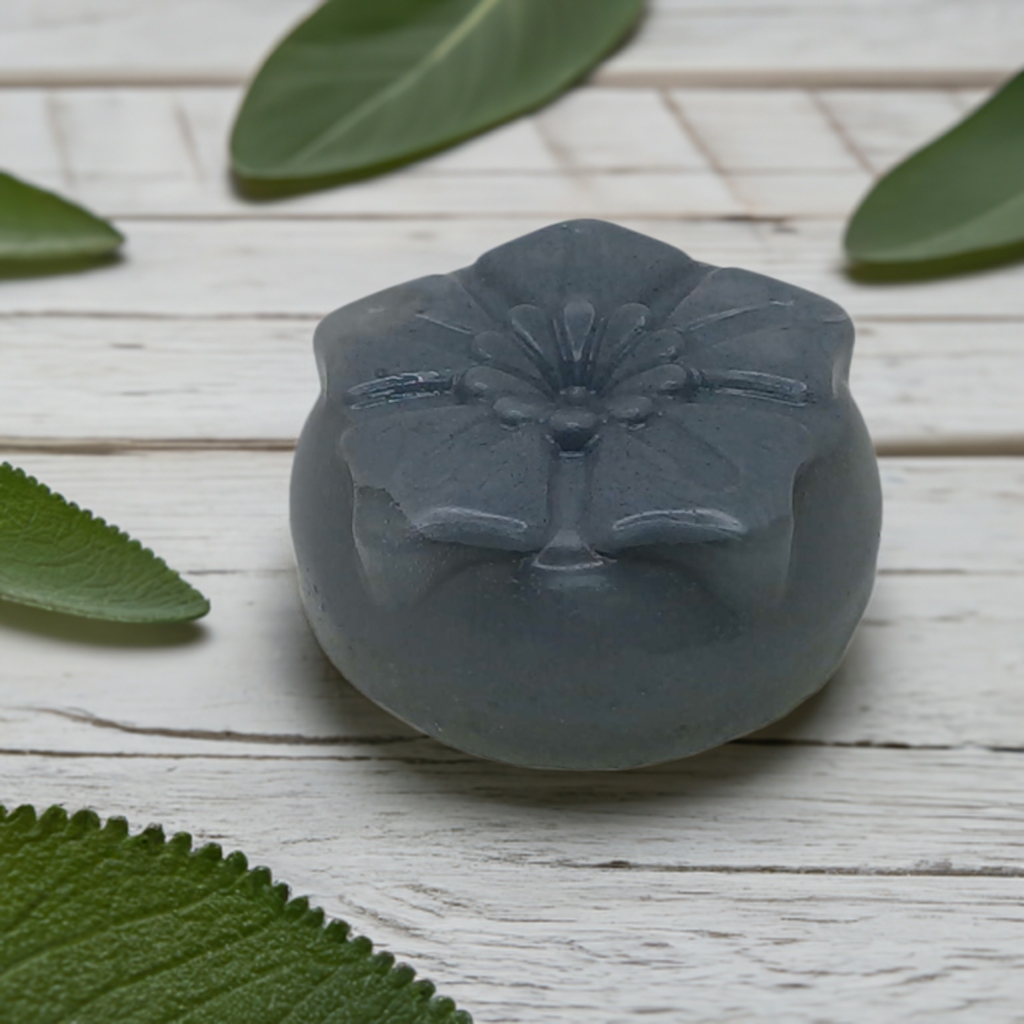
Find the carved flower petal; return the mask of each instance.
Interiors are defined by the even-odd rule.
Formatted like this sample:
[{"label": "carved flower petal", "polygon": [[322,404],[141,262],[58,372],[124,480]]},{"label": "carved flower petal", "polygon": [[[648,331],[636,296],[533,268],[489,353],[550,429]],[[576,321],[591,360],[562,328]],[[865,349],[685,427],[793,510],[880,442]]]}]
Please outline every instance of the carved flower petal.
[{"label": "carved flower petal", "polygon": [[533,382],[538,389],[550,390],[549,380],[543,369],[538,366],[536,361],[509,329],[508,331],[487,331],[477,335],[472,344],[472,355],[479,362],[518,376],[525,380]]},{"label": "carved flower petal", "polygon": [[615,388],[615,395],[644,394],[656,397],[687,397],[696,392],[700,379],[696,374],[680,365],[672,363],[658,365],[628,377]]},{"label": "carved flower petal", "polygon": [[459,395],[467,399],[477,399],[494,402],[503,396],[516,396],[543,400],[546,394],[539,384],[508,371],[487,365],[472,366],[458,382],[456,389]]},{"label": "carved flower petal", "polygon": [[664,329],[642,334],[630,344],[626,344],[612,357],[602,362],[599,383],[603,386],[618,387],[636,375],[655,367],[670,363],[684,353],[684,341],[676,330]]},{"label": "carved flower petal", "polygon": [[542,308],[552,317],[560,317],[567,301],[586,300],[593,306],[599,323],[622,305],[641,303],[650,308],[654,322],[659,322],[709,273],[710,266],[695,261],[676,248],[612,224],[591,220],[576,220],[547,227],[514,240],[483,255],[473,266],[455,274],[499,322],[507,309],[528,303]]},{"label": "carved flower petal", "polygon": [[643,430],[606,429],[601,446],[595,451],[588,533],[596,550],[618,557],[641,557],[684,564],[732,607],[738,609],[777,602],[784,592],[788,574],[793,525],[792,497],[796,473],[813,450],[809,434],[800,422],[769,407],[721,401],[670,405]]},{"label": "carved flower petal", "polygon": [[[658,415],[643,427],[630,429],[611,422],[602,428],[599,442],[591,452],[590,504],[586,534],[592,545],[602,551],[613,552],[632,543],[618,524],[641,524],[644,520],[637,518],[649,513],[672,514],[697,510],[716,510],[722,494],[732,494],[741,478],[741,472],[730,456],[689,433],[677,423]],[[704,524],[710,520],[698,515],[693,520],[694,525]],[[695,540],[708,538],[701,534],[686,534]],[[742,524],[732,528],[732,532],[742,531]]]},{"label": "carved flower petal", "polygon": [[552,390],[557,391],[561,383],[561,373],[563,358],[554,329],[554,324],[550,316],[534,304],[521,304],[511,308],[507,314],[512,334],[523,353],[549,385]]},{"label": "carved flower petal", "polygon": [[740,522],[746,534],[766,529],[781,519],[791,519],[793,490],[797,473],[818,449],[814,436],[802,418],[786,407],[722,396],[711,396],[707,399],[684,405],[667,406],[661,418],[694,441],[712,449],[737,468],[737,477],[733,485],[720,493],[716,506]]},{"label": "carved flower petal", "polygon": [[846,388],[853,343],[853,327],[844,310],[823,297],[788,284],[739,269],[725,268],[713,271],[672,311],[665,324],[679,330],[685,342],[684,361],[700,370],[749,371],[802,380],[806,384],[811,401],[827,400]]},{"label": "carved flower petal", "polygon": [[411,411],[405,416],[362,415],[343,434],[342,449],[356,485],[385,492],[422,536],[447,543],[462,543],[504,550],[527,551],[539,549],[545,535],[548,513],[547,504],[550,446],[538,424],[527,423],[513,429],[503,426],[487,404],[449,405]]},{"label": "carved flower petal", "polygon": [[[375,294],[337,310],[322,321],[316,330],[314,343],[321,378],[330,397],[343,397],[349,390],[384,376],[398,377],[405,373],[459,373],[476,361],[471,352],[475,335],[494,327],[489,317],[450,275],[421,278]],[[382,351],[381,339],[389,340]]]},{"label": "carved flower petal", "polygon": [[409,521],[386,493],[369,487],[357,487],[353,507],[353,539],[368,592],[376,603],[393,608],[413,605],[422,599],[437,583],[470,565],[493,558],[495,553],[484,549],[455,544],[440,546],[422,535]]}]

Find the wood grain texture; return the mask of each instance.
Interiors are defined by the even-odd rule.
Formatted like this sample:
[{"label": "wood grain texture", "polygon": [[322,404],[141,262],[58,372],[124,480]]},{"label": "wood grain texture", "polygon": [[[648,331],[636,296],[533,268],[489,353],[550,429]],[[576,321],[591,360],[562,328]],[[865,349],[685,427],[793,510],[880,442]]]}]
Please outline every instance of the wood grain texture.
[{"label": "wood grain texture", "polygon": [[[0,278],[0,459],[10,458],[150,544],[214,599],[212,615],[200,624],[132,629],[0,605],[0,801],[94,807],[239,848],[427,974],[485,1024],[792,1021],[796,1024],[973,1021],[1019,1024],[1024,1003],[1021,902],[1024,897],[1024,530],[1024,436],[1021,266],[926,283],[884,286],[851,279],[841,267],[842,223],[873,178],[952,124],[1018,66],[1024,7],[1010,0],[746,0],[741,6],[657,0],[636,38],[581,88],[541,111],[394,175],[281,202],[255,204],[234,193],[226,171],[226,136],[244,81],[276,38],[315,5],[313,0],[12,0],[0,5],[0,87],[0,156],[0,165],[114,216],[130,238],[123,261],[72,276]],[[882,458],[885,520],[877,589],[842,669],[821,694],[761,733],[687,761],[613,776],[526,772],[473,760],[420,736],[363,698],[330,667],[308,630],[297,598],[287,526],[289,451],[317,389],[309,337],[318,318],[334,307],[404,279],[459,267],[504,240],[572,215],[614,218],[715,263],[748,267],[832,296],[850,310],[859,331],[852,383],[881,452],[927,452],[932,458]]]},{"label": "wood grain texture", "polygon": [[706,4],[697,0],[656,0],[633,45],[622,50],[598,72],[598,80],[613,83],[679,85],[787,87],[801,85],[899,86],[990,85],[1018,69],[1021,55],[1005,34],[1019,40],[1024,24],[1024,12],[1010,0],[983,0],[968,6],[954,0],[745,0],[741,5]]},{"label": "wood grain texture", "polygon": [[652,90],[590,87],[573,91],[546,108],[400,171],[340,188],[272,202],[254,203],[236,193],[227,172],[226,140],[242,92],[236,88],[0,89],[0,119],[20,127],[0,138],[0,165],[62,192],[110,217],[185,216],[253,218],[284,217],[522,216],[691,217],[743,216],[769,218],[845,217],[868,188],[873,175],[955,123],[964,113],[963,95],[951,90],[899,91],[700,89]]},{"label": "wood grain texture", "polygon": [[24,798],[127,813],[135,826],[157,820],[206,840],[244,847],[254,863],[271,863],[276,875],[423,971],[485,1024],[508,1022],[736,1020],[834,1021],[960,1019],[966,1006],[986,1022],[1017,1021],[1021,997],[1022,814],[1019,755],[858,750],[780,749],[735,745],[672,767],[599,777],[519,772],[486,765],[397,760],[374,750],[320,761],[1,756],[0,773]]},{"label": "wood grain texture", "polygon": [[[119,224],[129,233],[123,263],[71,275],[0,280],[0,314],[82,316],[224,317],[283,316],[318,317],[344,303],[408,279],[468,265],[484,250],[551,223],[548,218],[470,219],[423,218],[334,220],[319,216],[308,220],[227,221],[142,220]],[[1024,292],[1019,285],[1019,267],[1010,265],[971,275],[885,286],[858,281],[845,274],[840,256],[841,221],[752,222],[744,220],[620,219],[623,226],[650,234],[715,265],[746,267],[824,294],[843,305],[857,322],[870,318],[896,321],[999,322],[1024,320]]]},{"label": "wood grain texture", "polygon": [[[266,445],[288,447],[295,441],[319,388],[310,342],[317,317],[165,318],[43,315],[0,317],[4,371],[0,376],[0,444],[29,448],[74,439],[75,443],[132,446],[139,444]],[[857,324],[858,338],[851,380],[853,391],[877,445],[883,452],[953,451],[965,447],[995,450],[1024,445],[1024,409],[1017,384],[1024,375],[1024,354],[1019,320],[962,322],[865,319]]]},{"label": "wood grain texture", "polygon": [[[685,0],[652,0],[649,15],[632,41],[599,71],[600,80],[621,84],[791,85],[796,84],[898,85],[989,84],[1013,71],[1020,61],[1018,40],[1024,27],[1020,7],[1011,0],[976,0],[970,6],[956,0],[748,0],[738,8]],[[28,0],[8,0],[0,11],[0,82],[15,84],[60,83],[239,83],[245,81],[276,41],[317,4],[310,0],[182,0],[171,7],[148,0],[50,0],[43,6]]]},{"label": "wood grain texture", "polygon": [[[304,757],[338,754],[365,740],[407,743],[412,734],[341,683],[311,638],[297,600],[287,526],[287,490],[290,456],[286,453],[220,452],[153,452],[104,456],[18,455],[19,464],[155,548],[213,600],[213,614],[200,625],[142,630],[63,620],[8,605],[0,616],[0,638],[5,654],[4,724],[0,728],[0,749],[76,752],[257,753]],[[883,459],[886,518],[876,595],[841,674],[822,694],[761,737],[785,743],[889,746],[1024,748],[1024,696],[1019,683],[1024,661],[1018,611],[1024,603],[1024,536],[1019,526],[1024,497],[1024,459]]]}]

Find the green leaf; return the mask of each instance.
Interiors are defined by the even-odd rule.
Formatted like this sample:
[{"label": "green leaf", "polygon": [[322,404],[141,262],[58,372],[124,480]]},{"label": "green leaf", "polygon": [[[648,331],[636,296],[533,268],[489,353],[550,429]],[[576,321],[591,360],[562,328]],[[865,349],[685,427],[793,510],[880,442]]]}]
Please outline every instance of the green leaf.
[{"label": "green leaf", "polygon": [[241,109],[230,141],[234,168],[244,178],[269,180],[304,179],[365,172],[421,155],[459,140],[544,103],[578,79],[622,38],[643,10],[641,0],[329,0],[279,45],[256,75]]},{"label": "green leaf", "polygon": [[1024,241],[1024,73],[1017,76],[959,125],[906,160],[879,181],[854,214],[846,232],[845,245],[849,258],[857,263],[892,264],[947,260],[982,251],[1006,249]]},{"label": "green leaf", "polygon": [[37,261],[95,257],[110,253],[123,243],[123,237],[113,226],[82,208],[52,193],[21,181],[0,171],[0,261]]},{"label": "green leaf", "polygon": [[96,815],[84,810],[71,817],[55,806],[38,818],[30,806],[7,813],[0,809],[0,1018],[7,1024],[162,1024],[186,1020],[191,1024],[439,1024],[472,1024],[448,999],[435,997],[430,982],[414,982],[411,968],[394,965],[390,954],[373,954],[369,940],[349,937],[344,922],[323,925],[324,915],[301,898],[289,900],[287,886],[273,884],[266,868],[249,871],[242,853],[224,857],[215,845],[193,851],[187,833],[166,840],[158,827],[130,837],[124,819],[112,818],[102,828]]},{"label": "green leaf", "polygon": [[126,622],[171,622],[195,619],[209,612],[209,602],[137,541],[76,506],[8,463],[0,463],[0,599],[80,616]]}]

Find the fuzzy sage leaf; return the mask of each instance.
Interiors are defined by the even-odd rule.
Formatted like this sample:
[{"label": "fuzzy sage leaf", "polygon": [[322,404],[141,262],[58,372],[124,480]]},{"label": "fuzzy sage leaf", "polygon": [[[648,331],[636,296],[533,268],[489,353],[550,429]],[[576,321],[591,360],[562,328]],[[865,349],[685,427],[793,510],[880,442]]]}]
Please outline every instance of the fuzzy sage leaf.
[{"label": "fuzzy sage leaf", "polygon": [[231,141],[232,164],[243,178],[258,180],[296,180],[365,172],[421,155],[459,140],[545,102],[583,75],[623,37],[641,13],[643,0],[413,0],[329,0],[280,44],[257,74],[240,110]]},{"label": "fuzzy sage leaf", "polygon": [[113,226],[79,206],[47,191],[0,172],[0,261],[15,262],[27,261],[38,262],[98,257],[112,252],[122,244],[124,238]]},{"label": "fuzzy sage leaf", "polygon": [[955,260],[971,254],[1008,249],[1024,243],[1024,73],[1016,77],[956,127],[903,162],[879,181],[854,214],[846,232],[845,245],[849,259],[862,264],[906,264]]},{"label": "fuzzy sage leaf", "polygon": [[209,611],[209,602],[151,552],[121,531],[70,502],[12,465],[3,462],[0,466],[0,599],[79,616],[117,621],[149,623],[183,621],[201,617]]},{"label": "fuzzy sage leaf", "polygon": [[472,1024],[449,999],[436,997],[429,981],[415,981],[411,967],[395,966],[389,953],[374,954],[369,940],[349,937],[347,925],[337,920],[324,927],[324,915],[302,898],[289,900],[288,887],[273,883],[266,868],[249,869],[242,853],[224,857],[216,845],[194,850],[187,833],[167,839],[158,827],[131,837],[124,819],[112,818],[102,827],[96,815],[84,810],[71,817],[55,806],[38,817],[30,806],[8,813],[0,809],[0,1016],[6,1024],[112,1024],[150,1024],[187,1020],[192,1024],[279,1024],[286,1019],[301,1024]]}]

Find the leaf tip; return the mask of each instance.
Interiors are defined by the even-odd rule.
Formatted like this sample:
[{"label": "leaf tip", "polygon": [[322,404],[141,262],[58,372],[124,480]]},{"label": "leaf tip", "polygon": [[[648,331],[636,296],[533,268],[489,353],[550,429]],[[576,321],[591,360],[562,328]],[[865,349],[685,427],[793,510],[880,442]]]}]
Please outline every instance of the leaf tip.
[{"label": "leaf tip", "polygon": [[[14,556],[15,570],[7,581],[0,577],[0,597],[62,613],[121,622],[157,624],[193,621],[210,613],[210,601],[151,550],[119,528],[63,496],[24,471],[6,461],[0,464],[0,508],[10,507],[23,522],[0,537]],[[36,550],[43,546],[50,546],[56,554],[41,561],[37,554],[22,560],[21,549]]]}]

